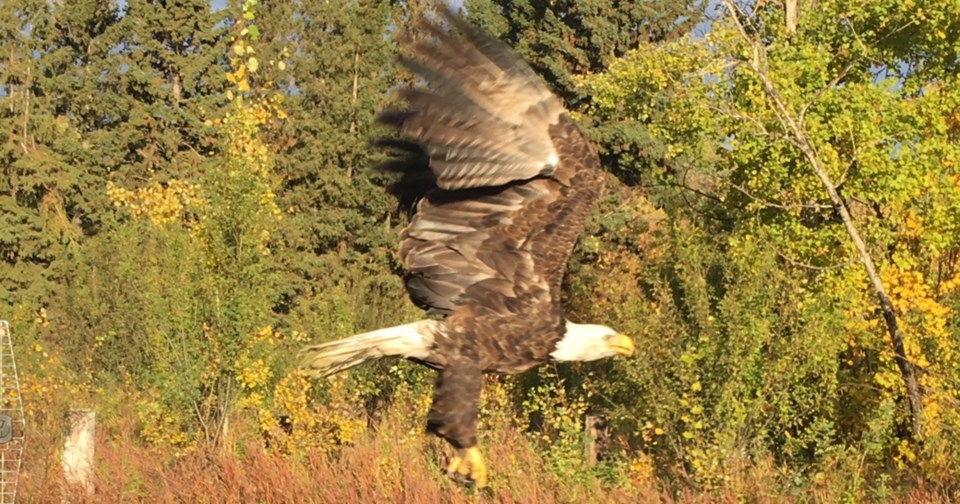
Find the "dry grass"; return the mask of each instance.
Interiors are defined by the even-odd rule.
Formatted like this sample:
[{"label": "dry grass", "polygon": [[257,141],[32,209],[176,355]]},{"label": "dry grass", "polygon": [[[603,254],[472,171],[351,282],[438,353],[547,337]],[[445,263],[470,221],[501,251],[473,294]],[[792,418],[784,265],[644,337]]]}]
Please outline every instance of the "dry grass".
[{"label": "dry grass", "polygon": [[[698,492],[688,488],[667,492],[656,480],[611,488],[595,478],[584,481],[564,480],[545,468],[542,458],[520,434],[506,429],[489,436],[483,447],[490,463],[493,491],[477,494],[448,481],[441,471],[445,460],[443,444],[411,430],[401,418],[387,420],[356,443],[329,454],[315,452],[300,456],[286,456],[264,449],[257,436],[238,432],[237,437],[248,441],[245,449],[198,451],[176,458],[137,443],[132,421],[103,428],[98,435],[97,454],[96,495],[88,496],[64,484],[57,453],[58,432],[47,428],[33,438],[21,478],[20,502],[41,503],[126,503],[130,502],[249,503],[464,503],[488,502],[506,504],[588,502],[594,503],[654,502],[703,503],[726,502],[855,502],[879,500],[870,493],[851,491],[850,475],[840,470],[802,492],[786,489],[772,463],[760,463],[733,469],[729,484],[722,491]],[[885,502],[922,503],[948,503],[953,501],[916,483],[906,486]]]},{"label": "dry grass", "polygon": [[442,473],[443,454],[439,443],[422,436],[393,436],[382,432],[332,454],[310,453],[300,457],[292,457],[265,450],[258,443],[240,455],[226,452],[199,451],[174,459],[130,442],[99,437],[97,448],[96,496],[85,498],[78,489],[65,486],[57,469],[48,463],[46,471],[28,472],[21,483],[22,502],[60,503],[63,496],[68,502],[113,503],[127,502],[308,503],[390,502],[461,503],[482,501],[509,503],[596,502],[622,502],[636,499],[637,493],[623,490],[606,491],[599,486],[567,485],[545,475],[533,453],[513,441],[498,443],[488,448],[494,493],[478,495],[447,480]]}]

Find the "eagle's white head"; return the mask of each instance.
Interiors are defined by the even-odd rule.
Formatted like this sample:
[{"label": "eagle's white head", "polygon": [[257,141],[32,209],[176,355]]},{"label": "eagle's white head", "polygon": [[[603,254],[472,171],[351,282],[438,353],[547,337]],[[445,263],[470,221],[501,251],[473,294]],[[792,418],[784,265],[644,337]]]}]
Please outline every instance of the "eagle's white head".
[{"label": "eagle's white head", "polygon": [[637,348],[634,342],[630,337],[621,334],[608,326],[592,324],[578,324],[566,320],[566,334],[557,344],[555,349],[550,355],[553,360],[560,361],[590,361],[617,355],[631,356]]}]

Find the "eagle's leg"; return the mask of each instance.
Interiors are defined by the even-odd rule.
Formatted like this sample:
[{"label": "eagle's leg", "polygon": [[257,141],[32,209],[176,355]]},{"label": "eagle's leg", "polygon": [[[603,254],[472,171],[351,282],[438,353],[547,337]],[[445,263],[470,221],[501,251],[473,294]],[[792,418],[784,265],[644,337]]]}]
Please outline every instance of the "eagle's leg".
[{"label": "eagle's leg", "polygon": [[455,478],[459,476],[472,480],[478,489],[487,486],[487,467],[477,445],[477,420],[482,379],[482,373],[477,363],[471,359],[459,359],[450,362],[439,372],[435,386],[433,402],[428,418],[427,430],[447,440],[457,451],[447,468],[447,475]]}]

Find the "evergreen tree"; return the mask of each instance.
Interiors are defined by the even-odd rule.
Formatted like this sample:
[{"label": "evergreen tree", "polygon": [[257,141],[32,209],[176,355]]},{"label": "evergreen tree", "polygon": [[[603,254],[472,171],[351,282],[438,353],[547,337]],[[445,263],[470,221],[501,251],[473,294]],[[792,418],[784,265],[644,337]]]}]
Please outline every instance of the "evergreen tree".
[{"label": "evergreen tree", "polygon": [[78,0],[54,3],[23,1],[4,12],[3,42],[4,96],[0,121],[7,123],[2,132],[0,163],[4,172],[1,205],[4,211],[0,243],[3,259],[0,269],[0,302],[44,304],[71,268],[68,261],[86,234],[95,229],[97,210],[103,207],[102,188],[103,166],[97,162],[99,155],[87,136],[108,121],[104,107],[116,93],[109,85],[109,54],[116,45],[110,34],[118,19],[116,9],[102,2]]},{"label": "evergreen tree", "polygon": [[223,94],[226,84],[224,67],[227,47],[225,11],[213,12],[209,0],[129,0],[118,30],[123,32],[115,69],[119,72],[117,92],[123,100],[116,112],[114,127],[99,143],[115,173],[115,180],[122,185],[142,185],[144,181],[165,180],[169,178],[197,176],[201,160],[214,146],[213,134],[204,124],[205,117],[216,113],[225,101]]},{"label": "evergreen tree", "polygon": [[[390,281],[399,296],[397,279],[388,274],[394,245],[393,225],[396,203],[385,193],[383,177],[375,171],[376,153],[370,148],[370,141],[381,134],[374,125],[374,115],[382,107],[394,78],[393,49],[388,36],[393,10],[390,2],[312,1],[266,10],[261,17],[262,31],[270,39],[263,42],[274,49],[269,59],[281,60],[285,50],[289,57],[284,71],[273,65],[264,72],[281,81],[290,93],[286,106],[290,118],[284,128],[276,133],[275,144],[287,146],[276,162],[284,182],[279,194],[281,206],[288,215],[284,221],[290,291],[282,311],[295,310],[308,317],[319,310],[315,304],[325,300],[320,294],[341,283]],[[355,286],[354,291],[366,296],[367,287]]]},{"label": "evergreen tree", "polygon": [[57,260],[72,257],[87,236],[95,234],[114,219],[105,193],[108,178],[126,187],[199,173],[202,155],[215,145],[202,119],[222,104],[224,45],[223,30],[217,26],[224,16],[213,14],[207,2],[159,2],[131,0],[123,11],[114,3],[91,0],[69,0],[53,3],[23,0],[4,13],[4,99],[3,121],[10,123],[2,139],[2,165],[5,173],[4,232],[0,237],[3,260],[0,299],[8,303],[27,301],[43,304],[49,301],[50,293],[70,277],[71,263]]}]

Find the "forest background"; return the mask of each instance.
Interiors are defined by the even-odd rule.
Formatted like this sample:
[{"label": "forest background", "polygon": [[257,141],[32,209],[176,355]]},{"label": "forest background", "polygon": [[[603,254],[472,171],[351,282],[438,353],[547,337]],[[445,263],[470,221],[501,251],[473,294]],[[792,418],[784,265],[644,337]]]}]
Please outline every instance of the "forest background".
[{"label": "forest background", "polygon": [[[608,324],[636,337],[640,352],[631,360],[545,367],[520,377],[489,377],[483,399],[482,444],[492,462],[493,500],[501,502],[656,501],[948,501],[960,498],[960,269],[960,5],[955,1],[529,1],[466,0],[466,16],[512,45],[562,98],[598,148],[608,175],[608,190],[575,250],[564,290],[570,319]],[[24,503],[68,500],[225,502],[468,501],[474,497],[443,478],[444,446],[422,432],[433,372],[391,360],[316,382],[292,372],[299,347],[421,317],[406,299],[394,244],[408,217],[387,193],[370,140],[390,133],[372,124],[376,111],[392,102],[391,89],[410,79],[395,66],[395,37],[426,2],[373,0],[244,1],[216,9],[206,0],[5,0],[0,18],[0,316],[12,324],[29,427],[20,491]],[[67,411],[90,407],[98,413],[96,496],[64,484],[58,460]],[[584,415],[605,414],[612,432],[602,461],[588,465],[583,456]]]}]

